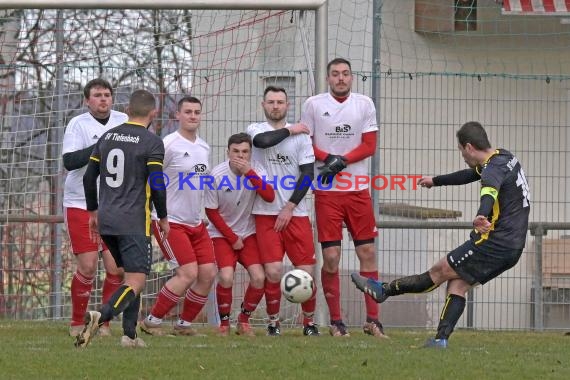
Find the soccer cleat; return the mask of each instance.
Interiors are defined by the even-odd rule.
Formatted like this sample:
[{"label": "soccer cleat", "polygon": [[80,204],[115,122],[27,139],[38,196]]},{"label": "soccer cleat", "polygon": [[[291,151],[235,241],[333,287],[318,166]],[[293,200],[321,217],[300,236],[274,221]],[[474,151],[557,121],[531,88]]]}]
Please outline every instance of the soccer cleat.
[{"label": "soccer cleat", "polygon": [[135,339],[131,339],[131,338],[125,335],[123,335],[120,343],[122,347],[131,348],[146,348],[147,346],[145,342],[140,338],[136,337]]},{"label": "soccer cleat", "polygon": [[303,331],[303,335],[308,336],[319,336],[320,334],[320,333],[317,327],[318,326],[313,323],[305,326],[304,325]]},{"label": "soccer cleat", "polygon": [[84,325],[73,325],[69,326],[69,335],[73,337],[77,337],[83,330],[84,329]]},{"label": "soccer cleat", "polygon": [[277,322],[273,324],[271,322],[267,327],[267,336],[279,336],[281,335],[280,330],[280,326],[279,322]]},{"label": "soccer cleat", "polygon": [[107,337],[112,336],[112,333],[110,327],[107,325],[104,325],[100,326],[98,331],[98,335],[102,337]]},{"label": "soccer cleat", "polygon": [[183,336],[198,336],[198,332],[191,326],[186,326],[178,324],[176,324],[173,329],[173,333],[174,335]]},{"label": "soccer cleat", "polygon": [[248,322],[239,322],[238,321],[237,326],[236,334],[239,335],[250,337],[255,337],[255,333],[251,326]]},{"label": "soccer cleat", "polygon": [[423,347],[426,348],[443,349],[447,349],[448,347],[448,341],[447,339],[443,339],[429,338],[425,343]]},{"label": "soccer cleat", "polygon": [[226,337],[230,335],[230,326],[220,326],[218,327],[217,336],[223,337]]},{"label": "soccer cleat", "polygon": [[96,334],[99,327],[99,321],[101,317],[101,313],[96,311],[88,311],[84,317],[85,325],[82,331],[76,338],[75,347],[81,348],[85,348]]},{"label": "soccer cleat", "polygon": [[382,324],[377,320],[374,321],[366,322],[364,323],[363,329],[364,333],[373,336],[377,338],[389,339],[389,338],[384,332]]},{"label": "soccer cleat", "polygon": [[146,318],[140,323],[139,327],[141,331],[149,335],[157,336],[161,336],[166,335],[164,331],[161,327],[161,323],[154,323],[148,320],[148,318]]},{"label": "soccer cleat", "polygon": [[347,330],[345,325],[342,320],[337,320],[339,321],[331,321],[331,325],[329,329],[329,332],[331,336],[336,337],[350,337],[350,333]]},{"label": "soccer cleat", "polygon": [[385,301],[389,297],[386,293],[383,282],[378,281],[362,276],[358,273],[354,272],[351,276],[352,281],[358,289],[372,297],[377,303],[381,303]]}]

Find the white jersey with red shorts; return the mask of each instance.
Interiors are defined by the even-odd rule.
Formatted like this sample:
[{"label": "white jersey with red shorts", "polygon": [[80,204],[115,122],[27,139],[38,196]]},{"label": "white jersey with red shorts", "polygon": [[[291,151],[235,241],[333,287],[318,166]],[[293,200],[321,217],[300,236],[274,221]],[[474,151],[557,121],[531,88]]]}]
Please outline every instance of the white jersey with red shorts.
[{"label": "white jersey with red shorts", "polygon": [[[274,201],[270,203],[264,201],[260,196],[255,199],[253,210],[253,214],[260,215],[278,215],[281,210],[289,200],[294,191],[296,182],[300,174],[299,166],[301,165],[313,163],[315,159],[313,150],[311,140],[306,134],[298,134],[287,138],[274,146],[264,149],[253,147],[252,154],[253,159],[261,164],[267,173],[265,180],[272,185],[276,193],[276,197]],[[257,123],[253,124],[247,127],[247,132],[253,139],[257,134],[275,130],[268,122]],[[293,216],[308,216],[308,204],[304,197],[293,211]]]},{"label": "white jersey with red shorts", "polygon": [[[162,241],[162,237],[156,222],[153,222],[153,230],[165,257],[169,262],[172,268],[180,265],[184,265],[196,261],[200,264],[211,263],[215,261],[210,237],[202,220],[202,216],[204,187],[209,178],[209,161],[210,147],[204,140],[198,137],[193,143],[176,131],[164,138],[165,154],[163,171],[167,190],[167,200],[168,218],[171,228],[167,241]],[[156,221],[157,217],[154,211],[152,217]]]},{"label": "white jersey with red shorts", "polygon": [[[65,179],[63,199],[64,215],[64,219],[70,239],[72,252],[78,254],[97,251],[99,249],[98,245],[90,240],[88,223],[89,216],[86,210],[86,203],[83,185],[83,176],[87,168],[86,164],[84,167],[69,171]],[[110,114],[109,119],[105,125],[96,120],[91,113],[87,112],[72,118],[68,124],[65,131],[62,148],[62,154],[70,153],[84,149],[95,144],[104,133],[110,129],[122,124],[128,120],[128,116],[126,114],[112,110]]]}]

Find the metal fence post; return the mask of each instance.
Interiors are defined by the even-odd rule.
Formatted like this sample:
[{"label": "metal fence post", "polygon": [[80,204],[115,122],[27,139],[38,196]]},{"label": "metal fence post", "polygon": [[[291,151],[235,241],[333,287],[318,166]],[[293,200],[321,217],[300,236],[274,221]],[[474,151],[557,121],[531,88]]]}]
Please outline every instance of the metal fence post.
[{"label": "metal fence post", "polygon": [[533,282],[534,300],[534,327],[535,331],[541,331],[544,329],[543,300],[543,288],[542,253],[543,237],[547,232],[542,224],[537,224],[535,228],[531,230],[531,235],[535,236],[535,270]]}]

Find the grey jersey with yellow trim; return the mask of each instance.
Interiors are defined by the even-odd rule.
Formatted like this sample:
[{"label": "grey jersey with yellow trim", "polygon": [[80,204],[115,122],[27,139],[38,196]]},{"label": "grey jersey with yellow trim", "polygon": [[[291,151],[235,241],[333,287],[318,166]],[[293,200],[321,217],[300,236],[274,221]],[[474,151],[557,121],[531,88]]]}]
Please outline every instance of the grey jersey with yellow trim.
[{"label": "grey jersey with yellow trim", "polygon": [[98,161],[100,170],[99,205],[98,211],[99,233],[103,235],[117,235],[144,234],[150,237],[150,187],[148,181],[149,174],[148,165],[152,163],[162,165],[164,157],[164,146],[161,139],[141,125],[127,122],[106,132],[98,141],[91,156],[91,160]]},{"label": "grey jersey with yellow trim", "polygon": [[471,234],[471,238],[477,246],[496,251],[521,249],[525,247],[528,226],[530,207],[530,189],[524,172],[518,159],[511,153],[504,149],[498,149],[478,171],[481,176],[481,188],[490,187],[497,191],[497,196],[489,219],[492,223],[491,232],[480,234],[473,230]]}]

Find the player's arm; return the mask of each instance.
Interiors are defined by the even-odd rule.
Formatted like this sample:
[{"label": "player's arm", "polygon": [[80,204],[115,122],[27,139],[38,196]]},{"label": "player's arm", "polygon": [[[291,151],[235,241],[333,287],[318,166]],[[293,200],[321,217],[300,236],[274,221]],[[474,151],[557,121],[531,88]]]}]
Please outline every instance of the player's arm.
[{"label": "player's arm", "polygon": [[150,186],[151,196],[152,202],[155,208],[158,218],[162,219],[167,217],[167,206],[166,185],[164,181],[164,178],[162,162],[156,161],[149,161],[147,164],[149,174],[149,178],[152,178],[152,186]]},{"label": "player's arm", "polygon": [[305,125],[301,124],[296,124],[290,126],[286,128],[282,128],[271,131],[268,131],[256,134],[253,138],[253,144],[255,147],[265,149],[277,145],[288,137],[294,135],[302,133],[309,134],[309,129]]},{"label": "player's arm", "polygon": [[377,141],[377,131],[370,131],[362,134],[361,138],[361,142],[357,147],[342,156],[346,159],[345,160],[347,165],[363,160],[374,155],[376,149]]},{"label": "player's arm", "polygon": [[89,146],[89,147],[72,152],[70,152],[63,154],[63,164],[66,170],[70,171],[78,169],[83,167],[88,164],[90,156],[93,151],[95,144]]},{"label": "player's arm", "polygon": [[100,171],[99,161],[100,161],[99,157],[95,155],[92,155],[89,160],[86,171],[83,177],[83,184],[86,201],[87,211],[94,211],[98,209],[97,182],[97,178],[99,177]]},{"label": "player's arm", "polygon": [[205,211],[206,215],[211,223],[215,226],[218,231],[229,241],[231,245],[235,244],[239,238],[229,226],[222,217],[220,213],[218,208],[207,208],[206,206]]},{"label": "player's arm", "polygon": [[470,168],[468,169],[461,170],[449,174],[441,175],[433,177],[433,186],[443,186],[462,185],[471,183],[476,181],[480,179],[481,177],[475,169]]},{"label": "player's arm", "polygon": [[256,192],[264,201],[268,202],[272,202],[275,198],[275,192],[272,186],[261,178],[252,168],[245,175],[246,177],[253,186]]},{"label": "player's arm", "polygon": [[314,178],[314,165],[315,164],[311,163],[299,165],[300,175],[296,182],[294,191],[289,200],[289,202],[295,205],[298,205],[307,193],[309,189]]}]

